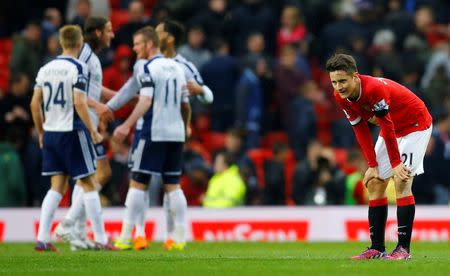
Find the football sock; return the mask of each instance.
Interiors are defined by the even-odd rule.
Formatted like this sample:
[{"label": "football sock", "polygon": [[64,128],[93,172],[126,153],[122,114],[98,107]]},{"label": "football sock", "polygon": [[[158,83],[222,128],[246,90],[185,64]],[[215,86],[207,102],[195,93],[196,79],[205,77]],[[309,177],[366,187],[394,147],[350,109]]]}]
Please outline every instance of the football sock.
[{"label": "football sock", "polygon": [[171,211],[170,206],[169,197],[167,192],[165,192],[163,198],[163,207],[165,215],[166,221],[166,240],[171,239],[173,239],[173,235],[174,229],[175,228],[173,215]]},{"label": "football sock", "polygon": [[[83,196],[84,193],[82,187],[79,185],[74,185],[74,189],[72,195],[72,201],[71,206],[67,215],[66,214],[66,219],[73,219],[74,221],[73,228],[73,232],[77,238],[83,239],[85,238],[86,230],[86,215]],[[81,210],[73,210],[74,214],[69,214],[74,206],[76,204],[81,204],[82,207]],[[77,197],[80,202],[76,203]],[[79,197],[80,193],[82,195]]]},{"label": "football sock", "polygon": [[171,213],[175,214],[174,215],[174,223],[175,227],[174,236],[175,242],[180,243],[184,243],[186,240],[186,229],[187,223],[186,219],[187,205],[187,201],[183,192],[180,188],[176,190],[168,193]]},{"label": "football sock", "polygon": [[61,194],[53,190],[49,190],[46,195],[43,201],[41,209],[41,213],[39,226],[37,240],[45,243],[50,242],[50,233],[52,221],[56,210],[62,198]]},{"label": "football sock", "polygon": [[103,220],[101,212],[101,206],[100,199],[99,195],[97,191],[93,191],[91,192],[85,192],[83,196],[84,198],[84,202],[87,216],[91,223],[92,228],[94,235],[94,240],[102,244],[106,244],[108,241],[108,239],[105,232]]},{"label": "football sock", "polygon": [[369,211],[368,211],[370,238],[372,243],[371,248],[381,251],[385,251],[385,229],[388,211],[387,198],[384,198],[372,200],[369,200]]},{"label": "football sock", "polygon": [[135,223],[136,231],[136,237],[146,237],[145,230],[145,225],[146,211],[149,206],[149,194],[147,190],[145,193],[144,202],[144,206],[137,217],[136,224]]},{"label": "football sock", "polygon": [[415,203],[414,196],[410,195],[402,198],[397,198],[397,210],[398,232],[398,244],[404,248],[409,252],[412,231],[413,227],[413,223],[415,214]]},{"label": "football sock", "polygon": [[145,204],[145,191],[130,187],[128,191],[127,196],[125,203],[126,208],[125,209],[125,214],[120,239],[123,241],[131,240],[132,236],[132,231],[135,224]]},{"label": "football sock", "polygon": [[[81,187],[78,189],[75,188],[72,197],[72,203],[65,217],[65,218],[64,222],[65,226],[71,226],[73,225],[75,221],[79,220],[80,218],[81,213],[84,212],[84,196],[83,198],[84,193]],[[78,188],[78,185],[74,186]]]}]

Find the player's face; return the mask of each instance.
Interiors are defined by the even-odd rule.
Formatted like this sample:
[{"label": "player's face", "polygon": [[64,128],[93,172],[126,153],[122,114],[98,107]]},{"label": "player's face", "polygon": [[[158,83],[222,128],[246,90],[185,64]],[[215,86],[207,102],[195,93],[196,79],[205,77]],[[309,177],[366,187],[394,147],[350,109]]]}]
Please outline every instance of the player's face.
[{"label": "player's face", "polygon": [[101,38],[102,46],[103,48],[107,48],[110,47],[111,41],[114,37],[115,36],[113,31],[111,22],[107,22],[101,34],[100,40]]},{"label": "player's face", "polygon": [[164,23],[159,23],[155,29],[156,32],[160,41],[160,50],[164,52],[167,48],[168,47],[167,40],[169,36],[168,32],[165,31],[164,27]]},{"label": "player's face", "polygon": [[134,50],[136,54],[138,59],[143,59],[147,58],[147,44],[143,36],[144,35],[139,34],[137,35],[135,35],[133,39],[133,50]]},{"label": "player's face", "polygon": [[342,99],[353,98],[358,94],[358,90],[356,88],[357,82],[357,78],[356,73],[352,74],[350,74],[344,71],[340,70],[336,71],[330,72],[330,77],[334,90],[338,92],[339,95]]}]

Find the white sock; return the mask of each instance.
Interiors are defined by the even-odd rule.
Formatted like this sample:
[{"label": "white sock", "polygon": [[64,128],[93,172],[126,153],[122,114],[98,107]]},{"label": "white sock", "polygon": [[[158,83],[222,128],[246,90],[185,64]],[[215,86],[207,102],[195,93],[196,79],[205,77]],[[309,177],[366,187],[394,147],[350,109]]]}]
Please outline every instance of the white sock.
[{"label": "white sock", "polygon": [[187,201],[183,192],[181,189],[176,189],[178,190],[173,191],[168,194],[170,205],[170,210],[174,215],[174,219],[175,229],[174,234],[175,242],[182,243],[186,242],[186,236],[187,220],[186,216],[187,210]]},{"label": "white sock", "polygon": [[[74,192],[72,198],[72,203],[65,217],[65,223],[71,223],[70,227],[71,226],[77,221],[79,220],[81,215],[84,211],[84,192],[80,186],[79,189],[74,189]],[[74,186],[78,188],[78,185]]]},{"label": "white sock", "polygon": [[145,191],[144,204],[144,208],[142,208],[138,216],[137,217],[135,225],[136,229],[136,234],[135,232],[136,237],[146,237],[145,228],[146,211],[149,206],[149,190]]},{"label": "white sock", "polygon": [[170,206],[169,197],[167,192],[165,192],[163,198],[163,207],[165,215],[166,221],[166,240],[173,239],[173,235],[174,229],[175,228],[173,214],[171,211]]},{"label": "white sock", "polygon": [[[82,194],[84,194],[84,192],[81,186],[79,185],[74,185],[74,189],[72,193],[72,200],[71,207],[69,210],[68,214],[66,216],[66,220],[69,219],[73,219],[74,221],[73,227],[73,231],[76,237],[79,238],[85,238],[86,226],[86,214],[84,204],[84,200]],[[74,205],[79,203],[75,203],[77,200],[77,198],[81,193],[81,198],[78,198],[79,199],[82,206],[81,210],[78,210],[78,212],[74,211],[75,214],[70,214],[69,216],[69,213]]]},{"label": "white sock", "polygon": [[125,209],[125,213],[120,240],[125,241],[132,239],[132,230],[137,220],[140,213],[144,208],[145,202],[145,192],[141,190],[134,188],[130,187],[128,191],[127,196],[125,203],[126,208]]},{"label": "white sock", "polygon": [[94,233],[94,237],[95,241],[105,245],[108,241],[104,228],[103,217],[102,219],[101,208],[100,198],[97,191],[90,192],[84,193],[84,202],[87,216],[91,223],[92,229]]},{"label": "white sock", "polygon": [[101,190],[103,187],[100,183],[96,182],[95,184],[95,188],[98,192],[101,191]]},{"label": "white sock", "polygon": [[54,216],[54,214],[62,198],[61,194],[53,190],[49,190],[46,195],[43,201],[41,208],[41,212],[40,221],[37,240],[46,243],[50,242],[50,236],[51,226]]}]

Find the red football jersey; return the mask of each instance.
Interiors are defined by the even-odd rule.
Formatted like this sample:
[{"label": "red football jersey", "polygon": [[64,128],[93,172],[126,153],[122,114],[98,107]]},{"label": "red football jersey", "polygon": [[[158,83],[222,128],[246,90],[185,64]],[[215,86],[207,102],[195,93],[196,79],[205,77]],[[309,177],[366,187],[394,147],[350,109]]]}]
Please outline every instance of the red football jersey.
[{"label": "red football jersey", "polygon": [[[381,128],[380,134],[385,140],[392,168],[396,166],[400,163],[400,158],[396,138],[402,137],[416,131],[420,131],[429,128],[432,122],[432,118],[423,102],[412,92],[407,88],[391,80],[383,78],[377,78],[365,75],[359,75],[361,82],[361,93],[359,97],[356,101],[351,101],[341,98],[335,90],[334,95],[337,102],[343,110],[353,127],[356,135],[370,166],[372,167],[376,166],[376,160],[372,142],[368,126],[365,122],[375,115]],[[362,120],[365,124],[357,124]]]}]

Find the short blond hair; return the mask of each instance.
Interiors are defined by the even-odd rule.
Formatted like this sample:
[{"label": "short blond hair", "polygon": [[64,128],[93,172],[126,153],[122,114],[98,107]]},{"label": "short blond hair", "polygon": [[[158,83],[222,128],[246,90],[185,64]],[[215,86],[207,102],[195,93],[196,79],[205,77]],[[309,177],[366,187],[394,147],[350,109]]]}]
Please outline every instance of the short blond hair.
[{"label": "short blond hair", "polygon": [[75,49],[79,47],[83,42],[82,30],[81,29],[78,25],[67,25],[59,29],[59,40],[61,45],[63,49]]},{"label": "short blond hair", "polygon": [[134,36],[138,35],[142,35],[145,41],[147,42],[151,41],[152,42],[154,47],[157,48],[161,47],[160,46],[160,43],[159,38],[154,28],[150,26],[146,26],[138,30],[134,33]]}]

